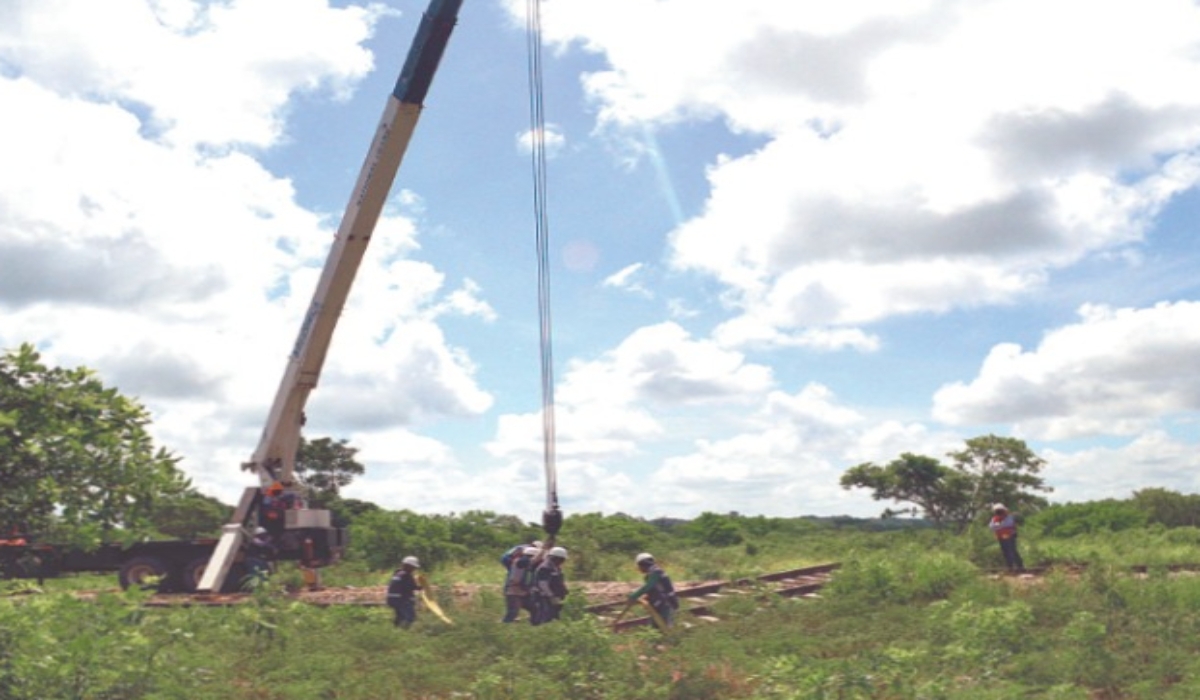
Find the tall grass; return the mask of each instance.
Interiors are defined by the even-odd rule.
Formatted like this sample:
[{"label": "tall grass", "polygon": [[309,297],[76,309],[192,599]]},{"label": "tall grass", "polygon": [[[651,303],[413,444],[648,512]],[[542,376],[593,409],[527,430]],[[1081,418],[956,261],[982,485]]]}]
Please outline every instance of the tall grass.
[{"label": "tall grass", "polygon": [[[1142,561],[1161,562],[1146,575],[1130,573],[1134,537],[1058,540],[1030,537],[1026,551],[1077,555],[1094,550],[1098,557],[1086,570],[1028,579],[984,575],[995,549],[934,532],[824,533],[825,541],[799,532],[792,547],[767,535],[749,543],[714,549],[692,547],[656,552],[677,579],[733,576],[839,559],[844,564],[818,599],[786,599],[761,590],[715,603],[722,622],[709,624],[687,616],[666,636],[651,629],[617,635],[583,611],[586,600],[570,596],[563,620],[549,625],[499,624],[503,601],[497,593],[438,600],[455,623],[450,626],[423,610],[411,630],[393,629],[387,608],[313,607],[293,602],[274,585],[262,588],[247,605],[225,608],[146,608],[143,593],[109,594],[87,603],[61,592],[0,598],[0,697],[15,700],[254,699],[312,698],[316,700],[623,698],[810,700],[829,698],[1059,699],[1142,698],[1200,698],[1200,576],[1169,573],[1164,565],[1194,560],[1186,546],[1193,535],[1148,529],[1142,532]],[[462,578],[498,583],[498,566],[482,555],[477,563],[429,572],[441,584]],[[382,572],[346,568],[344,580],[383,583]],[[636,576],[621,555],[622,575]]]}]

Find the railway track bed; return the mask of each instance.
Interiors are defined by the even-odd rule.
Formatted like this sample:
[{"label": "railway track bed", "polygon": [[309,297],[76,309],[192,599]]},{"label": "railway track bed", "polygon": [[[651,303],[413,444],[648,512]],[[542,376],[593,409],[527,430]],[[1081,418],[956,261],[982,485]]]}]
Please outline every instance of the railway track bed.
[{"label": "railway track bed", "polygon": [[[680,600],[680,607],[676,614],[676,623],[713,622],[720,620],[715,606],[723,599],[766,591],[785,597],[815,596],[819,590],[827,584],[841,563],[828,563],[819,565],[765,574],[753,577],[677,588],[676,593]],[[587,611],[598,616],[617,631],[621,631],[653,625],[654,621],[643,606],[630,608],[628,601],[620,600],[589,606]]]}]

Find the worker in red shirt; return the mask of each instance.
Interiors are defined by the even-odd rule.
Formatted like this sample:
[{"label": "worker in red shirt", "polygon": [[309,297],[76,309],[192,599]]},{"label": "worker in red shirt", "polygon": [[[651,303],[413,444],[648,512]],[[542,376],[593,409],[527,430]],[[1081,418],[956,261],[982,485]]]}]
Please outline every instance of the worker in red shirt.
[{"label": "worker in red shirt", "polygon": [[1017,540],[1017,528],[1014,516],[1003,504],[996,503],[993,507],[993,516],[988,526],[997,538],[1009,572],[1017,572],[1024,570],[1023,561],[1018,551]]}]

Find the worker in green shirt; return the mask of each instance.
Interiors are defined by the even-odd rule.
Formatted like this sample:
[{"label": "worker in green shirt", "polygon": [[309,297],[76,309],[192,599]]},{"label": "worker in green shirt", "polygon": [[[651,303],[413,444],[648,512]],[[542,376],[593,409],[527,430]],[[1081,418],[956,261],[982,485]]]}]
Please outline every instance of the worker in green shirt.
[{"label": "worker in green shirt", "polygon": [[666,628],[673,624],[674,611],[679,608],[679,600],[670,578],[649,553],[641,553],[635,558],[635,562],[640,571],[644,574],[644,584],[628,596],[628,601],[633,602],[646,595],[649,604],[657,614]]}]

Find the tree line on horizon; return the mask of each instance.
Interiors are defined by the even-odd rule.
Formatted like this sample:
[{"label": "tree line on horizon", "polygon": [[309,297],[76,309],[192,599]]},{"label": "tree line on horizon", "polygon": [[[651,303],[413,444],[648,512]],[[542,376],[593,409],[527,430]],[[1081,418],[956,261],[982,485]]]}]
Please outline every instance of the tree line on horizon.
[{"label": "tree line on horizon", "polygon": [[[184,539],[218,534],[233,507],[196,490],[178,467],[178,457],[152,443],[149,412],[136,401],[103,384],[90,369],[47,367],[37,350],[27,344],[0,356],[0,484],[0,511],[6,514],[5,531],[19,528],[48,540],[89,547],[104,541],[129,541],[148,537]],[[711,548],[741,545],[769,533],[816,527],[851,527],[870,530],[930,527],[961,533],[985,516],[991,503],[1002,502],[1025,517],[1027,525],[1056,536],[1157,525],[1165,527],[1200,527],[1200,496],[1154,487],[1136,490],[1130,498],[1052,505],[1042,494],[1052,491],[1040,475],[1047,463],[1017,438],[988,435],[966,440],[964,449],[948,453],[949,464],[929,456],[906,453],[886,464],[864,463],[848,468],[839,481],[844,489],[867,489],[875,500],[892,502],[878,520],[846,516],[778,518],[706,512],[695,518],[643,518],[622,514],[570,514],[563,528],[583,545],[632,554],[666,535]],[[379,569],[396,560],[396,552],[415,553],[432,564],[539,538],[539,526],[512,516],[482,510],[448,515],[423,515],[408,510],[390,511],[368,501],[342,497],[342,490],[366,471],[347,440],[324,437],[300,442],[295,473],[315,506],[331,510],[338,525],[353,527],[352,550]]]}]

